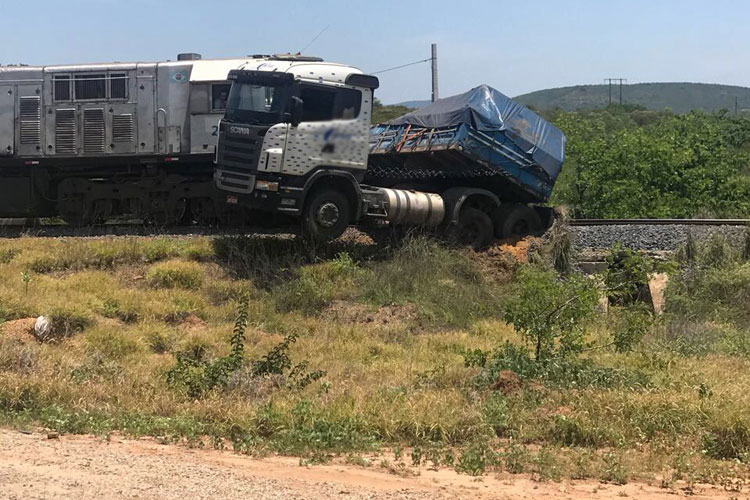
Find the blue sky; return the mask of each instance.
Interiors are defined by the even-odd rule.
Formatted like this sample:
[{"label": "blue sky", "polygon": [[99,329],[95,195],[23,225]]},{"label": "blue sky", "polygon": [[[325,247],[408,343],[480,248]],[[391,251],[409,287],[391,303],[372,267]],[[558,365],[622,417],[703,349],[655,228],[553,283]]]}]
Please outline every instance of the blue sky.
[{"label": "blue sky", "polygon": [[[225,57],[301,50],[320,30],[329,27],[305,52],[333,61],[355,65],[366,71],[375,71],[429,57],[430,43],[438,43],[441,96],[448,96],[485,82],[511,96],[544,88],[601,82],[608,77],[626,77],[630,82],[687,81],[750,86],[750,2],[722,0],[622,0],[431,1],[281,0],[272,1],[208,0],[40,0],[13,2],[3,1],[0,63],[54,64],[63,63],[173,59],[178,52],[200,52],[206,57]],[[386,103],[430,98],[430,67],[426,63],[382,74],[378,96]]]}]

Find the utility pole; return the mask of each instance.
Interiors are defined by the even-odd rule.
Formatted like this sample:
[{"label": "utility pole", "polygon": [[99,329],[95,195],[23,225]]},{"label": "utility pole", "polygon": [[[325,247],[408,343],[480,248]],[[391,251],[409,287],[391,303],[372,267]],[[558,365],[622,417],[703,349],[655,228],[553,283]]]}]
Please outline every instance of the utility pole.
[{"label": "utility pole", "polygon": [[604,80],[608,85],[609,98],[608,103],[610,106],[612,103],[612,84],[616,81],[619,85],[619,103],[622,107],[623,101],[623,83],[627,83],[627,79],[621,78],[608,78]]},{"label": "utility pole", "polygon": [[437,57],[437,44],[433,43],[431,46],[431,62],[432,84],[432,94],[431,99],[434,103],[438,98],[438,80]]}]

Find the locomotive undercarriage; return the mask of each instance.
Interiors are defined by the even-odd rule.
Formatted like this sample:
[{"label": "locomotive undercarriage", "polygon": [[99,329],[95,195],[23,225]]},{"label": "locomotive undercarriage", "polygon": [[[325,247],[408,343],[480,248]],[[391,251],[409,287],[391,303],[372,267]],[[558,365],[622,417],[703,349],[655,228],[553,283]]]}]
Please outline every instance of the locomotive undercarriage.
[{"label": "locomotive undercarriage", "polygon": [[219,201],[212,178],[213,168],[211,161],[178,161],[170,159],[136,164],[121,162],[111,159],[101,160],[93,164],[88,161],[50,162],[26,162],[25,171],[11,189],[17,189],[24,177],[28,180],[28,195],[22,198],[28,202],[22,206],[4,207],[0,201],[0,216],[38,218],[61,217],[68,225],[79,226],[97,225],[114,220],[140,220],[145,223],[162,226],[171,225],[243,225],[251,223],[251,214]]}]

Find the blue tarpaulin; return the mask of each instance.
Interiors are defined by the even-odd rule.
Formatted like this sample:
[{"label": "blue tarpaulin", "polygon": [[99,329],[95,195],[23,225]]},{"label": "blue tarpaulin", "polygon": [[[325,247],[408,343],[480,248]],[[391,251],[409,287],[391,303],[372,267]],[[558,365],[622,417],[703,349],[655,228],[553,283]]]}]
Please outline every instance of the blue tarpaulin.
[{"label": "blue tarpaulin", "polygon": [[457,126],[463,124],[483,132],[502,132],[511,141],[533,158],[534,162],[544,169],[552,180],[556,178],[565,159],[565,136],[560,130],[527,108],[487,85],[481,85],[465,93],[438,100],[431,104],[390,121],[391,125],[409,124],[429,128],[440,128]]}]

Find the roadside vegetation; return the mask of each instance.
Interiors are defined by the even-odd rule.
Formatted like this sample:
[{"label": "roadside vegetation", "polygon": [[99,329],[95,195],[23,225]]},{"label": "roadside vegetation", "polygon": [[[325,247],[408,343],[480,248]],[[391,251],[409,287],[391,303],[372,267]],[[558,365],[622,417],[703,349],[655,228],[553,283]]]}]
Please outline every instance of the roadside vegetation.
[{"label": "roadside vegetation", "polygon": [[[722,240],[689,241],[672,263],[659,263],[623,249],[613,249],[607,274],[586,278],[575,270],[564,230],[556,228],[524,262],[494,250],[478,254],[418,236],[387,248],[355,233],[315,250],[291,238],[243,237],[48,239],[21,238],[0,243],[0,423],[15,426],[39,425],[69,433],[148,435],[196,446],[214,446],[251,454],[284,453],[321,463],[338,454],[355,464],[382,467],[399,474],[415,473],[415,466],[447,466],[472,476],[494,471],[532,474],[536,479],[592,478],[619,483],[642,478],[673,489],[707,481],[740,491],[750,476],[750,379],[744,375],[750,368],[750,251]],[[649,272],[670,272],[665,314],[656,318],[639,295]],[[46,315],[51,323],[45,336],[33,333],[33,318]],[[601,306],[602,296],[610,296],[610,308]]]}]

